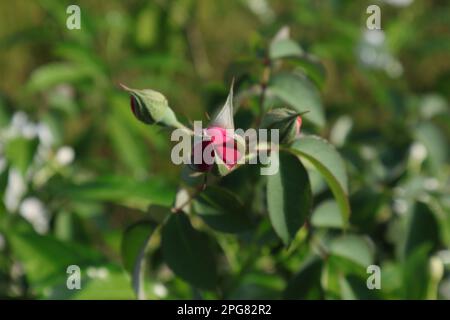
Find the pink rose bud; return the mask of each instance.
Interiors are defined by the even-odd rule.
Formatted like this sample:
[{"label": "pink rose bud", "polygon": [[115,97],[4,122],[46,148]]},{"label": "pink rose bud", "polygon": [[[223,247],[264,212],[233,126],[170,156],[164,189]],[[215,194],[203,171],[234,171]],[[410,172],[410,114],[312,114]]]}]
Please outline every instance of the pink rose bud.
[{"label": "pink rose bud", "polygon": [[[227,133],[226,129],[216,126],[205,129],[205,132],[208,139],[194,145],[192,154],[193,166],[194,170],[202,172],[209,171],[212,167],[216,154],[224,163],[229,170],[230,170],[234,167],[241,156],[240,152],[238,150],[236,141],[235,141],[231,132]],[[199,159],[201,163],[196,163]]]},{"label": "pink rose bud", "polygon": [[298,116],[296,119],[296,126],[295,124],[296,131],[296,135],[297,137],[300,133],[301,126],[302,124],[302,120],[301,116]]}]

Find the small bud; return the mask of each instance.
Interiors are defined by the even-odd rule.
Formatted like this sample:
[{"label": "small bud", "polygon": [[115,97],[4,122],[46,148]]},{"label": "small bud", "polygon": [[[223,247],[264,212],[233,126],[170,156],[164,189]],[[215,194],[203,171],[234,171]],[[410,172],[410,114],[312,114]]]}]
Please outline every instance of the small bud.
[{"label": "small bud", "polygon": [[291,109],[285,108],[279,108],[268,111],[265,115],[263,119],[261,124],[261,128],[270,129],[279,129],[279,138],[281,144],[286,144],[291,142],[299,135],[302,123],[302,119],[299,113]]},{"label": "small bud", "polygon": [[140,90],[136,89],[132,89],[122,85],[123,88],[130,93],[130,105],[133,113],[137,119],[147,124],[155,124],[163,126],[176,127],[181,127],[182,125],[178,121],[172,109],[169,107],[167,99],[159,92],[149,89]]},{"label": "small bud", "polygon": [[297,137],[300,133],[302,123],[302,119],[300,115],[298,117],[297,115],[296,122],[296,135]]}]

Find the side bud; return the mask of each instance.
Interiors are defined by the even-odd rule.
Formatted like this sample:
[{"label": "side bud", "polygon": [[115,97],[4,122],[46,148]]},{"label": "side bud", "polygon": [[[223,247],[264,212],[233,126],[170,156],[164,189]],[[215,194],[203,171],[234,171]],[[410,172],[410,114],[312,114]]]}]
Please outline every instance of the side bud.
[{"label": "side bud", "polygon": [[178,128],[182,126],[178,121],[172,109],[169,107],[167,99],[159,92],[149,89],[144,89],[142,90],[129,88],[123,85],[120,86],[130,93],[130,100],[131,110],[137,119],[149,125],[156,124],[162,126],[174,127]]},{"label": "side bud", "polygon": [[281,144],[287,144],[291,142],[299,135],[302,123],[302,119],[300,114],[295,111],[291,109],[285,108],[277,108],[267,112],[263,118],[261,124],[261,128],[268,129],[279,129],[279,138]]}]

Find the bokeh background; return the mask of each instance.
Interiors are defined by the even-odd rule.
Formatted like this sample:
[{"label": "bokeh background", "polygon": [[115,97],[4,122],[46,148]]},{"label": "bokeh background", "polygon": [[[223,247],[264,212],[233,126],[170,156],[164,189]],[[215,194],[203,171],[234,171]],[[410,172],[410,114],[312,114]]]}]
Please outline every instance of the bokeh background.
[{"label": "bokeh background", "polygon": [[[152,88],[162,92],[185,123],[203,118],[225,100],[232,77],[240,79],[246,60],[259,58],[270,40],[282,26],[289,26],[292,39],[321,61],[325,77],[319,84],[327,125],[319,134],[333,143],[345,159],[349,176],[353,227],[369,238],[375,250],[375,261],[382,269],[382,290],[368,296],[352,284],[351,278],[334,289],[324,289],[321,298],[450,299],[450,172],[449,155],[450,131],[450,4],[444,0],[325,1],[301,0],[243,0],[75,1],[81,8],[81,30],[68,30],[66,9],[73,1],[0,1],[0,252],[0,298],[134,298],[130,278],[122,267],[120,248],[122,234],[126,227],[148,215],[147,205],[170,205],[175,195],[181,169],[169,162],[171,146],[167,131],[139,123],[129,110],[129,97],[119,89],[119,82],[137,88]],[[270,247],[255,257],[256,263],[234,277],[234,288],[228,292],[199,292],[174,276],[164,264],[157,243],[153,245],[146,284],[149,298],[280,298],[288,276],[301,266],[302,256],[290,253],[289,260],[280,249]],[[65,288],[66,266],[90,261],[91,266],[83,270],[83,290],[69,291]],[[381,7],[381,31],[368,33],[366,9],[372,3]],[[229,258],[244,254],[248,248],[231,241],[228,236],[217,235]],[[252,73],[257,80],[260,69]]]}]

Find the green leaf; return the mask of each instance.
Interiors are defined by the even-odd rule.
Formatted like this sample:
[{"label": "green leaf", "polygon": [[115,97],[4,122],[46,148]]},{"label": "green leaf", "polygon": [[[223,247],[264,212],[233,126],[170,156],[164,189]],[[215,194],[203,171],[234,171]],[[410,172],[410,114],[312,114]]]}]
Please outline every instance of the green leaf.
[{"label": "green leaf", "polygon": [[322,87],[325,79],[325,70],[323,66],[315,56],[305,53],[301,47],[294,41],[290,39],[290,29],[286,26],[280,29],[270,44],[269,51],[269,58],[273,60],[280,59],[286,59],[290,62],[293,62],[297,66],[320,87]]},{"label": "green leaf", "polygon": [[428,205],[422,202],[418,202],[413,205],[412,210],[408,212],[407,221],[406,238],[403,255],[405,257],[409,256],[413,252],[419,247],[427,245],[430,250],[439,245],[439,226],[433,213],[430,209]]},{"label": "green leaf", "polygon": [[316,227],[333,228],[343,228],[344,224],[343,225],[342,217],[340,213],[339,207],[336,201],[330,200],[326,200],[321,203],[313,212],[311,220],[311,224]]},{"label": "green leaf", "polygon": [[34,157],[36,151],[39,143],[39,141],[37,138],[31,139],[27,139],[23,137],[18,137],[8,141],[5,150],[5,155],[7,160],[17,169],[23,174],[25,174]]},{"label": "green leaf", "polygon": [[140,90],[138,89],[132,89],[122,85],[123,88],[131,94],[131,107],[134,114],[139,120],[147,124],[157,124],[162,126],[166,126],[178,128],[182,128],[184,127],[177,119],[174,112],[169,106],[168,102],[165,96],[155,90],[147,89]]},{"label": "green leaf", "polygon": [[44,285],[54,284],[59,282],[66,283],[67,276],[66,271],[67,267],[71,265],[85,266],[99,263],[103,260],[100,255],[89,248],[61,241],[50,235],[39,235],[30,231],[25,233],[14,231],[9,234],[8,238],[11,242],[15,254],[23,264],[28,280],[35,286],[40,288]]},{"label": "green leaf", "polygon": [[72,200],[85,201],[108,201],[125,205],[131,207],[143,210],[147,209],[148,205],[154,204],[170,206],[175,196],[175,188],[169,185],[161,179],[154,177],[151,180],[137,181],[128,177],[118,176],[104,176],[92,181],[76,184],[62,185],[54,186],[54,193],[63,197],[67,197]]},{"label": "green leaf", "polygon": [[279,40],[274,41],[270,44],[269,51],[269,58],[273,60],[278,59],[289,57],[298,57],[302,55],[303,54],[303,50],[302,49],[297,43],[290,39],[281,39]]},{"label": "green leaf", "polygon": [[427,290],[430,279],[428,257],[430,249],[429,245],[424,244],[418,247],[414,248],[406,258],[402,265],[402,272],[403,288],[404,292],[403,295],[405,299],[425,299],[427,294]]},{"label": "green leaf", "polygon": [[417,139],[426,147],[428,155],[427,156],[430,168],[432,172],[438,174],[441,172],[442,168],[445,163],[448,156],[448,144],[440,130],[433,123],[429,122],[423,122],[414,128],[414,133]]},{"label": "green leaf", "polygon": [[208,238],[205,234],[194,229],[191,224],[188,217],[183,213],[172,214],[164,226],[162,232],[162,252],[165,261],[175,274],[196,287],[204,289],[213,289],[216,285],[218,279],[216,262],[212,251],[208,244]]},{"label": "green leaf", "polygon": [[374,252],[373,243],[366,237],[359,236],[355,235],[346,235],[333,239],[330,243],[329,250],[331,254],[340,257],[347,259],[365,268],[373,263],[374,257]]},{"label": "green leaf", "polygon": [[219,231],[231,233],[239,233],[251,229],[252,225],[250,220],[241,202],[233,193],[226,189],[214,186],[210,186],[197,197],[193,203],[193,207],[196,213],[211,227]]},{"label": "green leaf", "polygon": [[304,76],[298,73],[293,73],[281,72],[283,73],[275,74],[271,79],[268,88],[268,93],[275,95],[277,97],[300,113],[302,112],[309,111],[305,118],[321,128],[325,125],[325,117],[319,93],[314,85]]},{"label": "green leaf", "polygon": [[276,174],[268,176],[267,191],[267,198],[269,215],[273,228],[286,245],[289,244],[310,214],[312,198],[311,190],[307,173],[300,161],[294,155],[284,152],[279,152],[279,169]]},{"label": "green leaf", "polygon": [[269,58],[273,60],[276,59],[290,57],[297,57],[302,55],[303,51],[297,43],[290,39],[290,30],[288,26],[283,26],[277,33],[272,40],[269,47]]},{"label": "green leaf", "polygon": [[339,206],[342,216],[344,224],[347,225],[350,214],[350,208],[348,198],[347,176],[344,162],[334,147],[325,140],[315,136],[306,136],[298,139],[293,143],[290,150],[294,153],[298,155],[301,159],[305,159],[311,163],[321,173],[331,190]]},{"label": "green leaf", "polygon": [[295,65],[303,72],[320,88],[322,88],[324,84],[326,75],[325,67],[323,65],[315,56],[307,55],[302,57],[292,59]]},{"label": "green leaf", "polygon": [[96,77],[96,81],[100,79],[104,81],[107,74],[107,68],[106,64],[96,53],[92,51],[90,47],[87,47],[80,43],[72,42],[62,42],[55,45],[55,55],[62,60],[71,62],[76,67],[82,66],[82,69],[89,70],[89,74]]},{"label": "green leaf", "polygon": [[154,231],[156,226],[154,223],[147,221],[142,221],[134,224],[127,228],[124,233],[121,244],[121,251],[122,261],[125,268],[131,275],[132,277],[133,288],[138,298],[143,300],[144,296],[143,285],[144,277],[144,273],[145,251],[150,238]]},{"label": "green leaf", "polygon": [[323,260],[319,257],[313,256],[309,258],[304,262],[297,274],[290,280],[288,285],[285,290],[283,295],[284,299],[319,299],[322,297],[320,280],[323,266]]},{"label": "green leaf", "polygon": [[65,63],[55,62],[40,67],[34,70],[27,84],[27,89],[33,92],[45,90],[50,88],[58,84],[63,83],[73,83],[87,78],[92,75],[92,70],[86,67],[78,65]]}]

